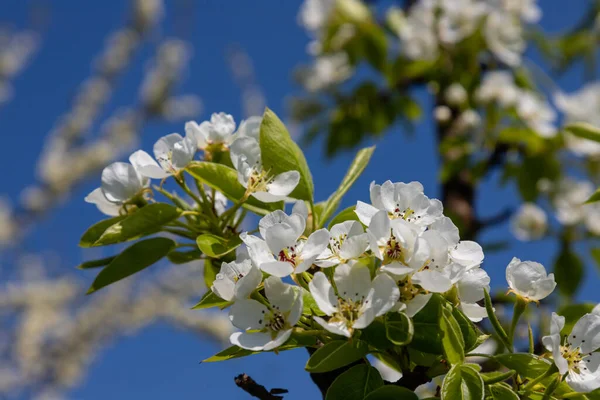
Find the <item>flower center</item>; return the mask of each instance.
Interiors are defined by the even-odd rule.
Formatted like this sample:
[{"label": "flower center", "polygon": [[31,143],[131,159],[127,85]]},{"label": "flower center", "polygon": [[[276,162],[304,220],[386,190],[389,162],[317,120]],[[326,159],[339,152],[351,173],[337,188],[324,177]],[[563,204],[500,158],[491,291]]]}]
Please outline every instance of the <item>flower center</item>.
[{"label": "flower center", "polygon": [[341,247],[345,240],[348,236],[345,232],[336,237],[331,237],[330,240],[330,246],[333,253],[338,254],[340,253]]},{"label": "flower center", "polygon": [[163,156],[157,157],[158,162],[160,163],[161,167],[172,174],[176,174],[178,172],[176,168],[173,166],[172,159],[173,152],[172,151],[168,151],[165,156]]},{"label": "flower center", "polygon": [[274,332],[277,332],[282,330],[285,328],[286,322],[284,315],[279,311],[277,310],[272,310],[272,311],[265,326],[269,329]]},{"label": "flower center", "polygon": [[420,293],[421,293],[421,289],[414,286],[410,278],[406,278],[398,283],[398,285],[400,292],[400,298],[399,300],[403,302],[407,302],[413,299]]},{"label": "flower center", "polygon": [[383,251],[384,255],[384,264],[388,264],[394,262],[399,262],[403,264],[407,264],[406,263],[404,255],[403,250],[400,243],[394,236],[395,235],[391,235],[386,244]]},{"label": "flower center", "polygon": [[248,190],[252,192],[266,192],[268,186],[272,181],[268,171],[263,170],[261,166],[257,164],[253,168],[252,166],[252,171],[248,179]]},{"label": "flower center", "polygon": [[567,345],[568,346],[560,346],[561,355],[564,357],[568,364],[568,369],[575,372],[579,374],[580,373],[580,369],[579,365],[583,358],[579,347],[573,348]]},{"label": "flower center", "polygon": [[295,267],[300,261],[298,255],[298,250],[297,246],[292,246],[287,248],[280,251],[278,255],[278,260],[284,262],[288,262],[294,265]]},{"label": "flower center", "polygon": [[401,218],[409,222],[412,222],[416,220],[421,218],[421,216],[419,216],[415,215],[415,210],[414,210],[409,207],[402,209],[399,204],[396,204],[396,206],[392,212],[388,212],[389,218],[394,219]]}]

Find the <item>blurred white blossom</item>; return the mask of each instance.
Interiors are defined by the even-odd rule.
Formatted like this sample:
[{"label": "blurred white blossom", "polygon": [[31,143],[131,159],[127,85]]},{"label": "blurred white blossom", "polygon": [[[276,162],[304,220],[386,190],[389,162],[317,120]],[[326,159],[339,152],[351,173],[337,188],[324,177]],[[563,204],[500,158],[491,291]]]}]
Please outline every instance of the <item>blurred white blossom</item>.
[{"label": "blurred white blossom", "polygon": [[513,216],[511,220],[511,226],[513,234],[520,240],[524,241],[535,240],[543,237],[547,230],[547,216],[543,209],[533,203],[524,203]]}]

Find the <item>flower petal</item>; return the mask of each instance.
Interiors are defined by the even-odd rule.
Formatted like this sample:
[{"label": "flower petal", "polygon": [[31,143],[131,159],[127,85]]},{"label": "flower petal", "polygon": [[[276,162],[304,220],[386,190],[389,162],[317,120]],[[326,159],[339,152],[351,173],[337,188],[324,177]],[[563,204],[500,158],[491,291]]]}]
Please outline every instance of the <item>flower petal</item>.
[{"label": "flower petal", "polygon": [[246,299],[242,299],[235,302],[232,306],[229,313],[229,317],[233,325],[242,330],[259,330],[265,327],[266,322],[265,315],[268,315],[269,311],[266,306],[255,300]]},{"label": "flower petal", "polygon": [[282,282],[280,278],[275,276],[271,276],[264,281],[265,294],[272,307],[283,313],[290,311],[296,297],[296,293],[293,289],[291,285]]},{"label": "flower petal", "polygon": [[366,298],[371,288],[371,281],[369,269],[366,265],[356,262],[351,265],[347,264],[341,264],[335,269],[334,278],[338,292],[338,296],[350,300],[357,301]]},{"label": "flower petal", "polygon": [[265,332],[248,333],[244,332],[235,332],[230,336],[230,340],[231,344],[235,345],[244,349],[255,351],[265,350],[265,346],[271,342],[271,336],[269,333]]},{"label": "flower petal", "polygon": [[240,299],[247,298],[260,284],[262,280],[262,275],[261,271],[248,260],[246,262],[251,265],[250,268],[243,277],[238,280],[235,285],[234,296],[236,299]]},{"label": "flower petal", "polygon": [[88,203],[95,204],[99,211],[109,216],[116,216],[120,215],[121,205],[113,203],[107,200],[101,188],[97,188],[86,196],[84,200]]},{"label": "flower petal", "polygon": [[292,333],[292,329],[287,330],[278,332],[276,338],[271,341],[264,346],[264,351],[269,351],[274,349],[282,345],[288,340]]},{"label": "flower petal", "polygon": [[483,289],[490,290],[490,278],[484,269],[479,268],[474,268],[465,272],[465,273],[459,281],[457,287],[460,300],[469,303],[474,303],[483,299],[484,295]]},{"label": "flower petal", "polygon": [[306,259],[320,255],[326,248],[328,244],[330,236],[327,229],[319,229],[310,235],[305,243],[301,253],[303,258]]},{"label": "flower petal", "polygon": [[480,322],[482,319],[487,317],[487,313],[486,308],[481,306],[476,303],[469,303],[461,302],[460,308],[467,317],[473,322]]},{"label": "flower petal", "polygon": [[380,210],[370,205],[360,201],[358,201],[355,210],[355,212],[359,219],[364,225],[369,226],[371,222],[372,217]]},{"label": "flower petal", "polygon": [[269,262],[261,263],[260,268],[261,270],[273,276],[282,278],[288,276],[294,272],[294,268],[292,264],[288,262],[278,261],[273,261]]},{"label": "flower petal", "polygon": [[138,194],[143,187],[141,183],[137,172],[131,164],[122,162],[115,162],[103,169],[101,179],[102,183],[101,187],[106,199],[112,202],[125,202]]},{"label": "flower petal", "polygon": [[301,234],[299,234],[296,228],[286,223],[278,223],[265,230],[265,240],[269,248],[273,254],[277,255],[281,250],[286,249],[295,245]]},{"label": "flower petal", "polygon": [[568,341],[574,347],[580,347],[582,353],[590,353],[600,348],[600,315],[593,313],[589,313],[580,318],[575,324],[571,333],[569,336]]},{"label": "flower petal", "polygon": [[283,197],[287,196],[295,189],[298,184],[300,179],[300,175],[298,171],[288,171],[279,174],[275,176],[273,180],[267,186],[267,190],[270,194]]},{"label": "flower petal", "polygon": [[413,275],[412,279],[413,283],[420,285],[425,290],[436,293],[444,293],[452,288],[452,282],[448,277],[441,273],[437,271],[431,270],[425,270],[417,272]]},{"label": "flower petal", "polygon": [[484,256],[483,250],[481,246],[477,243],[473,241],[461,241],[450,251],[450,255],[453,260],[458,263],[468,268],[472,268],[479,265],[483,262]]},{"label": "flower petal", "polygon": [[335,295],[333,287],[323,272],[317,272],[309,284],[309,289],[313,298],[321,311],[330,316],[336,311],[337,299]]},{"label": "flower petal", "polygon": [[334,334],[340,335],[342,336],[351,337],[352,335],[349,330],[345,323],[342,321],[329,322],[324,320],[323,318],[317,316],[313,316],[313,319],[326,330]]},{"label": "flower petal", "polygon": [[425,307],[432,296],[430,292],[429,294],[419,294],[414,297],[411,301],[406,304],[406,309],[405,314],[412,318],[414,316]]}]

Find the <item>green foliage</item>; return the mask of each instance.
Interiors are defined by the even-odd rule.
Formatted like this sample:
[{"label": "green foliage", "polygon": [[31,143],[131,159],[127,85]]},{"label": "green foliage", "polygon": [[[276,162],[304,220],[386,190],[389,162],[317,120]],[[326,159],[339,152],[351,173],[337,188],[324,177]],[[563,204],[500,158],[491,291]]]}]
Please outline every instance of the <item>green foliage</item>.
[{"label": "green foliage", "polygon": [[342,198],[362,173],[368,164],[375,149],[375,146],[363,149],[358,152],[340,185],[336,191],[331,195],[325,203],[322,211],[319,215],[319,227],[324,226],[329,219],[335,212],[338,208]]},{"label": "green foliage", "polygon": [[[236,170],[225,165],[203,161],[192,163],[186,170],[191,176],[214,189],[224,194],[227,198],[235,203],[239,202],[245,195],[246,190],[239,182]],[[260,215],[265,215],[277,209],[283,209],[283,202],[269,203],[264,203],[258,200],[253,197],[249,197],[242,206],[250,211]]]},{"label": "green foliage", "polygon": [[217,307],[223,308],[228,306],[232,303],[222,299],[210,290],[208,290],[201,299],[196,305],[191,308],[194,309],[203,309]]},{"label": "green foliage", "polygon": [[581,138],[586,139],[597,142],[600,142],[600,129],[592,124],[581,122],[569,124],[564,127],[565,131],[566,131],[576,136]]},{"label": "green foliage", "polygon": [[175,248],[176,244],[173,240],[165,238],[158,237],[144,240],[136,243],[126,249],[112,260],[98,275],[91,286],[88,290],[87,294],[92,293],[106,286],[138,272],[154,264],[164,257]]},{"label": "green foliage", "polygon": [[582,304],[569,304],[562,307],[557,310],[557,314],[565,317],[565,325],[561,333],[563,335],[567,335],[571,332],[573,327],[578,320],[586,314],[591,312],[596,304],[588,303],[584,303]]},{"label": "green foliage", "polygon": [[183,264],[194,261],[199,260],[202,254],[201,251],[197,249],[185,251],[173,251],[168,254],[167,257],[172,264]]},{"label": "green foliage", "polygon": [[359,364],[349,369],[338,376],[331,385],[326,394],[325,400],[362,400],[370,393],[384,385],[383,380],[376,369],[366,364]]},{"label": "green foliage", "polygon": [[388,400],[392,399],[413,400],[418,400],[418,397],[415,393],[408,389],[403,387],[386,385],[375,390],[368,395],[364,400]]},{"label": "green foliage", "polygon": [[203,274],[205,285],[210,288],[216,278],[216,275],[220,272],[221,264],[220,260],[212,259],[205,259],[204,262]]},{"label": "green foliage", "polygon": [[465,345],[460,326],[448,308],[451,306],[442,307],[439,323],[440,329],[443,334],[442,341],[443,350],[447,361],[452,365],[463,363],[465,358],[464,351]]},{"label": "green foliage", "polygon": [[350,341],[344,340],[335,340],[326,344],[315,352],[308,361],[305,368],[308,372],[315,373],[321,373],[331,371],[343,367],[356,361],[366,356],[368,352],[368,344],[361,340],[354,340]]},{"label": "green foliage", "polygon": [[314,195],[314,187],[310,171],[303,153],[296,143],[291,139],[290,135],[285,126],[277,116],[271,110],[267,108],[264,113],[260,129],[260,145],[263,168],[271,174],[276,175],[280,173],[294,170],[300,172],[300,182],[290,196],[294,198],[308,201],[312,203]]},{"label": "green foliage", "polygon": [[507,368],[515,371],[522,376],[529,378],[535,378],[546,372],[551,364],[549,361],[532,354],[526,353],[516,353],[512,354],[501,354],[494,357],[495,360]]},{"label": "green foliage", "polygon": [[343,210],[334,217],[330,222],[327,229],[331,229],[331,227],[342,222],[347,221],[353,220],[354,221],[359,221],[358,217],[355,211],[355,206],[351,206]]},{"label": "green foliage", "polygon": [[442,400],[484,400],[484,383],[480,374],[472,367],[466,364],[457,364],[451,368],[444,379],[441,390],[441,396]]},{"label": "green foliage", "polygon": [[79,246],[84,247],[92,247],[94,244],[102,235],[108,228],[126,218],[126,216],[116,216],[118,217],[109,218],[98,222],[87,229],[80,239]]},{"label": "green foliage", "polygon": [[405,313],[389,313],[386,315],[385,324],[386,336],[394,345],[403,346],[409,344],[412,340],[414,333],[414,327],[411,319]]},{"label": "green foliage", "polygon": [[442,345],[442,341],[443,333],[440,329],[439,321],[440,321],[443,305],[446,301],[439,294],[434,294],[429,301],[428,304],[413,317],[414,335],[410,347],[426,353],[442,354],[443,350]]},{"label": "green foliage", "polygon": [[107,265],[117,257],[115,256],[111,256],[105,258],[94,260],[84,262],[78,266],[76,267],[79,269],[90,269],[94,268],[103,267]]},{"label": "green foliage", "polygon": [[235,251],[236,248],[240,246],[242,242],[238,235],[228,239],[220,237],[214,234],[206,233],[197,237],[196,242],[201,252],[212,258],[219,258],[226,255],[231,252]]},{"label": "green foliage", "polygon": [[511,387],[504,383],[498,383],[489,386],[489,392],[492,400],[519,400],[519,396],[513,391]]}]

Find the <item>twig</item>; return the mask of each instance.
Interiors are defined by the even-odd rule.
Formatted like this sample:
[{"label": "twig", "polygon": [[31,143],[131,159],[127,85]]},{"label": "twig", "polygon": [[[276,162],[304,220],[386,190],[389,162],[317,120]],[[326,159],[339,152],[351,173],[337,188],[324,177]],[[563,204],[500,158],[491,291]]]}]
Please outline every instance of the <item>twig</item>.
[{"label": "twig", "polygon": [[282,389],[274,388],[269,391],[263,386],[254,381],[251,377],[244,373],[239,375],[235,378],[235,382],[237,386],[249,394],[253,397],[264,400],[280,400],[284,397],[278,395],[281,394],[288,393],[287,389]]}]

